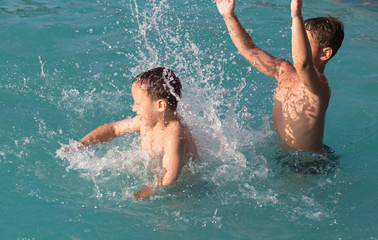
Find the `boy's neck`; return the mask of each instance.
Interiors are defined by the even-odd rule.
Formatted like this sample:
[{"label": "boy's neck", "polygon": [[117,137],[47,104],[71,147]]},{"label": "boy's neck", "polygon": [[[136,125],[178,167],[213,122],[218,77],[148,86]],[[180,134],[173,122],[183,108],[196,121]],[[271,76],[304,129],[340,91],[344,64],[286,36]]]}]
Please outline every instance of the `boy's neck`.
[{"label": "boy's neck", "polygon": [[316,65],[318,66],[315,66],[316,69],[319,73],[324,74],[324,71],[326,66],[326,62],[322,62],[319,64]]},{"label": "boy's neck", "polygon": [[170,111],[168,110],[163,113],[162,114],[160,120],[156,123],[155,127],[162,128],[162,129],[168,126],[168,124],[172,121],[177,121],[179,120],[179,116],[178,116],[176,111]]}]

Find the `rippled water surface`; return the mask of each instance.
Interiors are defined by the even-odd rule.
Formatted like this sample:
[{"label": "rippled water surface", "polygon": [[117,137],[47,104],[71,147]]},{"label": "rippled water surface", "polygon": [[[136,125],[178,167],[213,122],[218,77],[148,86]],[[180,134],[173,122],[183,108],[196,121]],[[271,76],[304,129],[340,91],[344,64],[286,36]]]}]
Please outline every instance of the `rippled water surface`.
[{"label": "rippled water surface", "polygon": [[[0,110],[0,184],[2,192],[0,199],[0,234],[2,239],[378,239],[377,220],[378,202],[377,151],[377,115],[378,6],[376,1],[304,1],[304,18],[332,14],[344,21],[346,35],[342,48],[325,70],[332,87],[332,97],[326,120],[325,141],[339,157],[335,171],[320,175],[298,175],[277,163],[275,138],[270,118],[275,81],[257,72],[238,54],[227,33],[224,23],[212,1],[129,0],[117,1],[82,1],[0,0],[1,37],[0,48]],[[75,142],[99,125],[133,116],[130,84],[138,73],[157,66],[170,67],[183,83],[183,97],[178,110],[190,128],[199,148],[201,163],[188,164],[178,182],[172,186],[160,189],[150,200],[134,201],[133,194],[155,179],[159,164],[139,149],[139,136],[135,134],[124,136],[109,143],[82,150],[75,150]],[[270,1],[237,1],[236,12],[247,31],[254,35],[257,44],[278,57],[291,58],[290,37],[290,11],[288,1],[274,0]],[[71,154],[57,150],[63,145],[70,145]]]}]

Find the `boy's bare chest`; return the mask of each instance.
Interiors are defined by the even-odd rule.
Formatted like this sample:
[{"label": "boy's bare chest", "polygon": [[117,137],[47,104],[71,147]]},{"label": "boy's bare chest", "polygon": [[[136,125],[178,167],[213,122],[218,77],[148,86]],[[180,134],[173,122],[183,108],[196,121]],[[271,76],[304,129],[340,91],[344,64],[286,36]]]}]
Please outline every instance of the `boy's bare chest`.
[{"label": "boy's bare chest", "polygon": [[163,152],[163,148],[164,136],[163,134],[152,129],[145,129],[141,131],[141,148],[146,151],[150,154],[156,156],[161,156]]}]

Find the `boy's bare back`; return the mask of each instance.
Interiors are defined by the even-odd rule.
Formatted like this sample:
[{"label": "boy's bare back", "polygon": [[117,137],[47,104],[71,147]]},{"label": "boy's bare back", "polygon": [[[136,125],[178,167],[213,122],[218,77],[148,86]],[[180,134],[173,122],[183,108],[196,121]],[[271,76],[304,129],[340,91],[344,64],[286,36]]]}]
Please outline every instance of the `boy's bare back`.
[{"label": "boy's bare back", "polygon": [[299,149],[312,152],[318,152],[322,150],[323,146],[323,137],[325,116],[330,97],[330,89],[326,79],[324,76],[324,94],[321,95],[310,92],[302,82],[292,64],[288,63],[281,67],[282,73],[277,78],[277,86],[274,93],[274,99],[272,113],[273,129],[278,135],[280,139],[285,145],[280,146],[285,148],[287,146],[294,149]]},{"label": "boy's bare back", "polygon": [[[251,37],[242,26],[234,12],[235,4],[235,0],[216,0],[217,6],[220,13],[223,17],[229,32],[231,38],[241,55],[258,70],[264,74],[277,80],[277,86],[275,90],[273,107],[272,112],[273,128],[278,135],[287,150],[297,149],[312,152],[321,152],[323,148],[323,141],[325,114],[327,109],[330,97],[330,87],[326,78],[323,73],[327,62],[337,51],[341,44],[340,41],[335,44],[331,44],[334,48],[327,45],[321,45],[318,40],[315,41],[316,34],[306,30],[302,15],[302,0],[292,0],[291,5],[292,27],[292,50],[293,64],[284,59],[275,57],[255,45]],[[342,34],[337,33],[339,38],[343,38],[342,24],[336,27],[341,27]],[[321,38],[327,38],[334,37],[328,35]]]}]

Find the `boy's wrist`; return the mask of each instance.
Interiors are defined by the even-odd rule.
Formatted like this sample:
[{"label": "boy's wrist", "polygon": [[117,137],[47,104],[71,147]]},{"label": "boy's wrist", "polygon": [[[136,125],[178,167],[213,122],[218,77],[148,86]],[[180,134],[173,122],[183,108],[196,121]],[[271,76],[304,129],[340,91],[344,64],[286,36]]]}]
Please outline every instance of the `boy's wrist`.
[{"label": "boy's wrist", "polygon": [[234,18],[236,17],[236,14],[233,12],[229,12],[231,13],[227,13],[223,15],[222,15],[224,19],[224,20]]},{"label": "boy's wrist", "polygon": [[301,15],[296,15],[292,16],[293,21],[294,20],[298,20],[303,21],[303,16]]}]

